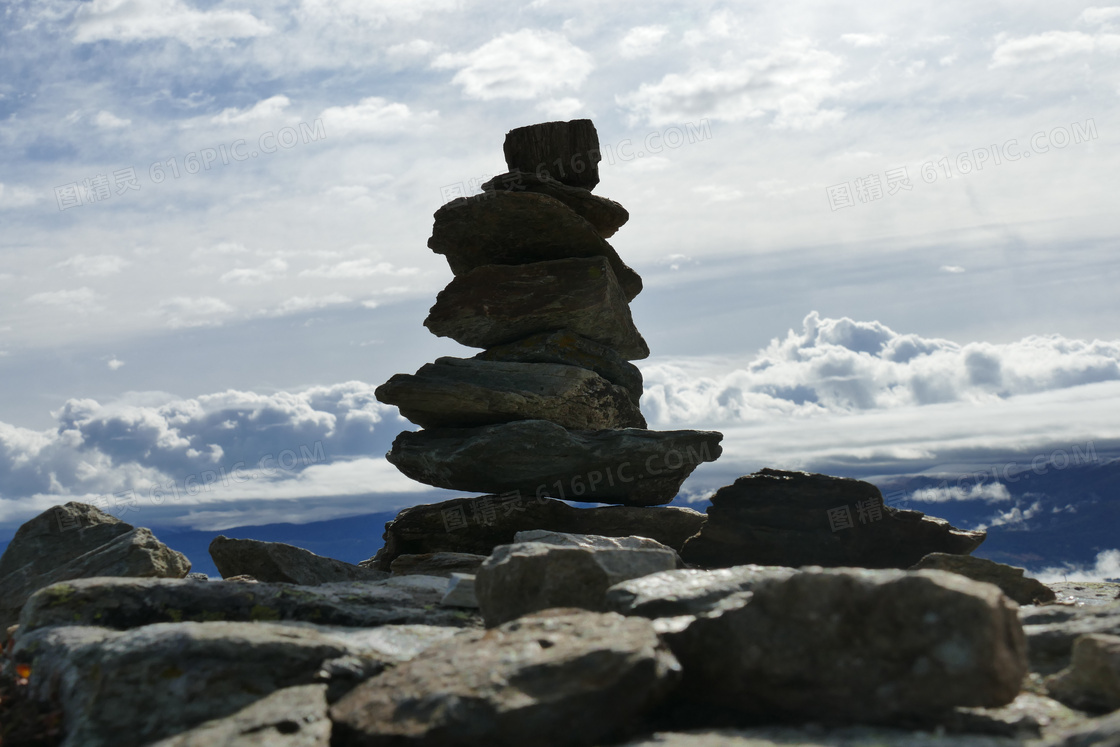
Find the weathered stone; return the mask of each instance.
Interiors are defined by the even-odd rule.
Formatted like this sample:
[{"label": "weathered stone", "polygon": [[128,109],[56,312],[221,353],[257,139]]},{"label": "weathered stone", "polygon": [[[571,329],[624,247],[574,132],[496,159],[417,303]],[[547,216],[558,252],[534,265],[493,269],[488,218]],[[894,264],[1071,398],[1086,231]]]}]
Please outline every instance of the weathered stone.
[{"label": "weathered stone", "polygon": [[602,256],[537,262],[523,265],[485,265],[457,277],[440,293],[424,324],[434,335],[450,338],[466,346],[485,348],[512,343],[527,336],[566,329],[612,348],[626,360],[648,358],[648,346],[634,325],[627,299],[606,259]]},{"label": "weathered stone", "polygon": [[1046,584],[1057,596],[1056,602],[1062,604],[1075,604],[1079,606],[1091,606],[1110,605],[1120,600],[1120,583],[1104,581],[1061,581]]},{"label": "weathered stone", "polygon": [[477,609],[479,605],[475,589],[475,574],[453,573],[450,578],[447,591],[441,601],[441,605],[452,607],[463,607]]},{"label": "weathered stone", "polygon": [[623,262],[617,253],[590,223],[558,199],[534,192],[485,192],[479,195],[457,199],[444,205],[435,213],[433,233],[427,244],[435,252],[445,256],[452,271],[458,277],[480,267],[490,265],[517,265],[578,257],[604,257],[610,265],[629,302],[643,289],[640,276]]},{"label": "weathered stone", "polygon": [[585,368],[559,364],[506,362],[444,357],[423,366],[414,375],[397,374],[376,389],[375,396],[383,403],[397,406],[402,416],[423,427],[469,427],[522,420],[544,419],[572,429],[646,428],[646,421],[626,390]]},{"label": "weathered stone", "polygon": [[0,631],[17,622],[22,607],[36,590],[60,581],[97,576],[155,577],[182,578],[190,571],[190,562],[182,555],[157,540],[148,529],[134,527],[87,504],[71,502],[49,509],[21,526],[0,558]]},{"label": "weathered stone", "polygon": [[740,606],[693,619],[684,629],[664,636],[685,670],[679,694],[686,699],[731,709],[744,718],[807,718],[815,721],[884,723],[941,712],[957,706],[1000,706],[1015,699],[1027,669],[1026,643],[1016,615],[1017,609],[995,586],[941,571],[818,569],[804,569],[788,578],[761,581]]},{"label": "weathered stone", "polygon": [[1041,674],[1052,674],[1069,666],[1074,642],[1082,635],[1101,634],[1120,636],[1120,603],[1114,602],[1108,604],[1090,605],[1049,605],[1041,607],[1022,607],[1019,615],[1028,639],[1031,669]]},{"label": "weathered stone", "polygon": [[713,570],[683,569],[662,572],[622,582],[608,589],[605,599],[607,609],[627,615],[635,615],[651,618],[704,614],[718,608],[725,599],[750,592],[763,580],[788,578],[798,571],[791,568],[769,566],[747,565]]},{"label": "weathered stone", "polygon": [[151,625],[125,632],[84,626],[53,627],[21,635],[13,656],[31,665],[30,692],[36,699],[61,702],[64,714],[67,747],[134,747],[173,735],[210,720],[233,714],[275,690],[314,682],[325,660],[346,655],[357,655],[377,661],[381,655],[345,637],[318,629],[265,623],[189,622]]},{"label": "weathered stone", "polygon": [[390,570],[394,576],[421,575],[451,577],[457,573],[473,574],[485,560],[488,554],[482,554],[451,552],[435,552],[422,554],[400,555],[391,561]]},{"label": "weathered stone", "polygon": [[1009,597],[1020,604],[1025,605],[1041,603],[1052,601],[1056,598],[1055,592],[1036,579],[1024,576],[1025,569],[999,563],[986,559],[963,555],[937,552],[923,557],[911,570],[933,569],[953,572],[976,580],[995,584]]},{"label": "weathered stone", "polygon": [[1071,664],[1068,668],[1046,679],[1047,689],[1051,696],[1060,701],[1081,710],[1102,713],[1120,709],[1120,635],[1082,635],[1074,641]]},{"label": "weathered stone", "polygon": [[513,129],[506,134],[503,149],[507,166],[511,170],[518,170],[550,177],[568,185],[592,189],[598,184],[598,164],[601,158],[598,136],[593,123],[589,118],[566,121],[556,121],[531,125]]},{"label": "weathered stone", "polygon": [[571,431],[548,421],[528,420],[471,429],[435,429],[398,434],[386,458],[408,477],[434,487],[501,494],[519,490],[525,496],[550,496],[565,500],[647,506],[668,503],[676,496],[681,484],[700,463],[713,461],[721,455],[721,433],[704,431],[654,431],[635,429],[584,431]]},{"label": "weathered stone", "polygon": [[590,190],[578,187],[569,186],[551,178],[529,172],[515,170],[496,176],[480,187],[487,192],[496,192],[500,191],[513,192],[525,191],[547,195],[560,201],[590,223],[601,237],[608,238],[614,235],[620,227],[626,223],[629,217],[628,211],[618,202],[592,194]]},{"label": "weathered stone", "polygon": [[450,552],[488,556],[496,546],[514,543],[517,532],[534,529],[617,537],[634,535],[648,537],[679,551],[685,540],[698,532],[706,516],[689,508],[669,506],[661,507],[636,507],[622,506],[575,508],[555,499],[492,495],[457,499],[405,508],[393,521],[388,522],[383,536],[385,543],[376,556],[362,563],[390,571],[394,559],[405,555]]},{"label": "weathered stone", "polygon": [[250,539],[233,539],[220,535],[210,543],[209,552],[223,578],[249,575],[259,582],[310,585],[355,581],[377,581],[388,577],[383,571],[361,567],[338,560],[320,556],[302,548],[278,542],[268,542]]},{"label": "weathered stone", "polygon": [[1120,711],[1112,714],[1088,721],[1047,742],[1045,747],[1120,747]]},{"label": "weathered stone", "polygon": [[477,617],[435,608],[446,591],[446,578],[439,587],[402,588],[395,578],[377,582],[354,582],[298,587],[287,584],[251,584],[160,579],[119,579],[95,578],[62,583],[40,590],[27,602],[20,619],[20,633],[54,625],[97,625],[121,630],[164,622],[197,621],[302,621],[325,625],[369,627],[393,624],[425,624],[455,626],[478,625]]},{"label": "weathered stone", "polygon": [[749,564],[763,565],[886,568],[908,568],[932,552],[969,554],[983,541],[986,533],[958,530],[944,521],[913,511],[902,511],[884,505],[878,488],[866,482],[817,474],[764,469],[717,491],[707,512],[708,520],[698,536],[688,540],[681,554],[687,563],[708,567],[724,567]]},{"label": "weathered stone", "polygon": [[678,664],[659,641],[648,620],[570,610],[552,610],[486,631],[468,633],[446,644],[433,646],[413,659],[359,685],[331,708],[335,745],[509,746],[547,744],[568,747],[589,747],[623,735],[663,701],[679,673]]},{"label": "weathered stone", "polygon": [[314,684],[281,689],[224,718],[209,721],[187,732],[153,743],[150,747],[299,747],[329,747],[331,730],[326,695],[326,684]]},{"label": "weathered stone", "polygon": [[675,568],[679,559],[672,549],[662,546],[657,548],[609,547],[610,538],[599,538],[607,542],[565,546],[540,542],[522,542],[498,547],[476,573],[475,591],[485,623],[491,627],[533,612],[551,608],[568,607],[599,611],[606,611],[605,597],[607,589],[619,582]]},{"label": "weathered stone", "polygon": [[476,355],[477,359],[532,363],[550,363],[579,366],[593,371],[610,382],[626,389],[634,405],[638,406],[643,390],[643,378],[640,370],[609,347],[569,331],[558,331],[533,335],[507,344],[493,347]]}]

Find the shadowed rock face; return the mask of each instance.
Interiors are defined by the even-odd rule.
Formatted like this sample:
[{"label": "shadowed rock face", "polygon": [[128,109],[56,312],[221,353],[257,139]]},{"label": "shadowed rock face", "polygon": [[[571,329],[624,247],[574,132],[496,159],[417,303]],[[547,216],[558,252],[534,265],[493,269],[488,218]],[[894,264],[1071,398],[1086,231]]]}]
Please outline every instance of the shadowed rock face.
[{"label": "shadowed rock face", "polygon": [[436,429],[399,434],[386,458],[410,478],[436,487],[494,493],[518,491],[525,496],[550,496],[567,500],[644,506],[668,503],[675,497],[684,479],[701,463],[719,458],[722,433],[697,431],[653,431],[634,429],[586,431],[570,431],[547,421],[531,420],[471,429]]},{"label": "shadowed rock face", "polygon": [[707,567],[725,567],[755,563],[761,565],[885,568],[908,568],[930,553],[968,554],[981,544],[987,533],[959,530],[942,520],[914,511],[901,511],[884,505],[878,488],[866,482],[824,475],[764,469],[716,492],[707,513],[709,519],[699,535],[686,543],[681,555],[686,562]]},{"label": "shadowed rock face", "polygon": [[987,559],[944,553],[930,553],[910,569],[913,570],[933,569],[949,571],[977,580],[995,584],[1009,597],[1020,604],[1026,605],[1053,601],[1057,597],[1053,591],[1036,579],[1024,576],[1024,569],[998,563]]},{"label": "shadowed rock face", "polygon": [[613,349],[626,360],[642,359],[649,356],[648,346],[634,325],[626,297],[605,257],[594,257],[585,259],[564,259],[521,265],[485,265],[455,278],[439,295],[424,324],[435,335],[452,339],[466,346],[485,348],[508,344],[537,333],[569,330]]},{"label": "shadowed rock face", "polygon": [[545,419],[572,429],[644,428],[647,423],[627,391],[586,368],[548,363],[501,362],[473,359],[441,358],[432,364],[426,364],[413,375],[396,374],[374,392],[380,402],[397,406],[403,416],[423,427],[469,427],[521,420]]},{"label": "shadowed rock face", "polygon": [[286,583],[307,585],[364,580],[374,581],[386,578],[385,573],[317,555],[307,550],[283,543],[244,539],[232,539],[220,535],[210,543],[209,552],[223,578],[246,575],[264,583]]},{"label": "shadowed rock face", "polygon": [[525,191],[543,194],[560,201],[590,223],[604,239],[614,235],[620,227],[626,223],[629,217],[628,211],[620,204],[612,200],[592,194],[590,190],[567,185],[555,180],[532,173],[515,170],[495,177],[481,186],[483,190],[489,192],[516,192]]},{"label": "shadowed rock face", "polygon": [[574,257],[604,257],[611,266],[629,302],[643,289],[640,276],[623,262],[616,251],[604,240],[590,223],[559,200],[544,194],[527,192],[488,192],[450,202],[436,212],[433,233],[428,242],[429,248],[446,257],[453,273],[458,277],[484,265],[516,265]]},{"label": "shadowed rock face", "polygon": [[507,166],[511,170],[533,173],[542,177],[555,179],[565,184],[590,190],[599,183],[598,164],[601,160],[600,147],[596,129],[590,118],[566,121],[556,121],[520,127],[507,132],[503,145],[503,150]]}]

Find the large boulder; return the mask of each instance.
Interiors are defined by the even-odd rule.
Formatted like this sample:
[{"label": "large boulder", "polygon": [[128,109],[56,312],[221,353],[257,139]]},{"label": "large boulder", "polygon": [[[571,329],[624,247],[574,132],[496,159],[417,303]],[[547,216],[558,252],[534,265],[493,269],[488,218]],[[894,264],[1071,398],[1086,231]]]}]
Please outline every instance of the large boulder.
[{"label": "large boulder", "polygon": [[480,187],[486,192],[496,192],[500,191],[513,192],[526,191],[546,195],[560,201],[591,224],[599,235],[605,239],[614,235],[620,227],[626,223],[629,217],[628,211],[619,203],[603,197],[595,195],[588,189],[570,186],[549,177],[530,172],[515,170],[494,177]]},{"label": "large boulder", "polygon": [[719,458],[721,433],[702,431],[654,431],[637,429],[573,431],[544,420],[526,420],[470,429],[436,429],[399,433],[386,458],[408,477],[434,487],[501,494],[516,491],[532,497],[550,496],[564,500],[646,506],[671,502],[683,482],[699,464]]},{"label": "large boulder", "polygon": [[726,601],[743,599],[760,583],[767,580],[788,578],[798,571],[791,568],[769,566],[748,565],[713,570],[693,569],[680,569],[661,572],[618,583],[608,590],[605,599],[607,609],[623,614],[654,618],[705,614],[721,607]]},{"label": "large boulder", "polygon": [[568,607],[606,612],[606,592],[613,584],[678,567],[678,556],[673,550],[645,538],[593,538],[561,544],[545,532],[540,541],[523,541],[498,547],[476,572],[475,593],[486,624],[494,626],[533,612],[551,608]]},{"label": "large boulder", "polygon": [[984,540],[986,533],[955,529],[946,522],[915,511],[902,511],[884,505],[880,491],[873,485],[862,481],[819,474],[763,469],[718,490],[712,497],[705,526],[698,535],[687,542],[681,553],[686,562],[706,567],[725,567],[748,564],[762,565],[885,568],[909,568],[931,553],[969,554]]},{"label": "large boulder", "polygon": [[439,294],[424,324],[434,335],[450,338],[466,346],[484,348],[507,344],[534,334],[567,330],[612,348],[626,360],[647,358],[650,350],[633,322],[627,299],[606,257],[590,257],[537,262],[523,265],[484,265],[455,278]]},{"label": "large boulder", "polygon": [[626,389],[634,405],[638,406],[643,390],[643,378],[640,370],[609,347],[567,330],[536,334],[502,345],[492,347],[476,355],[477,359],[488,360],[533,363],[550,363],[577,366],[591,370],[610,382]]},{"label": "large boulder", "polygon": [[589,118],[566,121],[555,121],[519,127],[507,132],[503,145],[503,150],[508,168],[555,179],[565,184],[592,190],[598,183],[598,164],[601,160],[600,146],[595,126]]},{"label": "large boulder", "polygon": [[1080,710],[1102,713],[1120,709],[1120,636],[1110,635],[1082,635],[1074,641],[1070,666],[1057,674],[1046,679],[1046,686],[1049,694],[1056,699]]},{"label": "large boulder", "polygon": [[1000,706],[1015,699],[1027,670],[1026,642],[1016,614],[1018,608],[994,586],[941,571],[902,571],[817,568],[762,582],[735,607],[696,617],[687,625],[664,635],[685,670],[680,692],[682,698],[726,709],[741,718],[811,719],[815,721],[885,723],[942,713],[957,706]]},{"label": "large boulder", "polygon": [[698,532],[705,520],[705,515],[688,508],[671,506],[655,507],[612,506],[606,507],[576,508],[553,498],[535,498],[514,493],[454,499],[433,504],[424,504],[404,509],[391,521],[387,523],[383,537],[385,543],[375,557],[361,564],[392,571],[396,559],[403,556],[436,553],[469,553],[475,556],[488,556],[496,546],[513,543],[518,532],[537,529],[568,533],[620,537],[634,535],[651,538],[678,551],[686,540]]},{"label": "large boulder", "polygon": [[472,632],[446,644],[433,646],[413,659],[361,684],[331,707],[335,745],[411,745],[472,747],[476,745],[555,745],[559,747],[591,747],[625,735],[664,700],[680,672],[677,663],[658,639],[649,620],[571,610],[551,610],[483,632]]},{"label": "large boulder", "polygon": [[992,560],[964,555],[944,553],[930,553],[913,566],[910,570],[943,570],[959,574],[976,580],[995,584],[1010,598],[1022,605],[1036,604],[1050,602],[1056,599],[1056,593],[1039,580],[1025,576],[1025,569],[998,563]]},{"label": "large boulder", "polygon": [[1115,601],[1104,604],[1088,604],[1084,603],[1023,607],[1019,614],[1029,643],[1031,670],[1042,674],[1053,674],[1069,666],[1075,641],[1083,635],[1100,634],[1120,636],[1120,602]]},{"label": "large boulder", "polygon": [[134,527],[88,504],[70,502],[49,509],[21,526],[0,558],[0,631],[17,622],[22,607],[35,591],[58,582],[97,576],[183,578],[192,568],[186,557],[158,541],[148,529]]},{"label": "large boulder", "polygon": [[642,281],[636,272],[627,266],[590,223],[558,199],[544,194],[526,192],[487,192],[447,203],[435,213],[433,233],[428,242],[429,248],[446,257],[453,273],[459,276],[484,265],[517,265],[576,257],[603,257],[609,263],[629,302],[642,290]]},{"label": "large boulder", "polygon": [[302,548],[283,543],[244,539],[233,539],[220,535],[211,542],[209,549],[210,555],[223,578],[246,575],[265,583],[286,583],[312,586],[321,584],[354,581],[374,581],[386,579],[387,573],[320,556]]},{"label": "large boulder", "polygon": [[569,365],[493,361],[444,357],[423,366],[414,375],[396,374],[376,389],[375,396],[383,403],[397,406],[402,416],[423,427],[470,427],[521,420],[547,420],[571,429],[646,428],[646,421],[627,390],[611,383],[591,370]]}]

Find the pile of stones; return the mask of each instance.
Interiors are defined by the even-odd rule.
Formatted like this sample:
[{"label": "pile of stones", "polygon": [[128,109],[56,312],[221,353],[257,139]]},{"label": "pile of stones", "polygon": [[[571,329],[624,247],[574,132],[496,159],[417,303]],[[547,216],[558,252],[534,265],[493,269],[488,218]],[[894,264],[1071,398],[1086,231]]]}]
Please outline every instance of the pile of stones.
[{"label": "pile of stones", "polygon": [[397,406],[402,414],[424,430],[399,434],[386,458],[407,476],[432,486],[511,497],[647,506],[669,503],[696,466],[720,457],[720,433],[685,430],[661,432],[648,430],[639,408],[642,374],[631,362],[649,356],[648,346],[634,325],[629,304],[642,289],[642,281],[607,241],[629,217],[622,205],[590,192],[598,182],[599,142],[590,119],[520,127],[507,134],[504,147],[508,171],[485,184],[482,194],[451,201],[436,212],[429,248],[445,256],[455,277],[437,298],[424,324],[432,333],[484,351],[470,359],[443,357],[411,374],[397,374],[375,391],[379,401]]}]

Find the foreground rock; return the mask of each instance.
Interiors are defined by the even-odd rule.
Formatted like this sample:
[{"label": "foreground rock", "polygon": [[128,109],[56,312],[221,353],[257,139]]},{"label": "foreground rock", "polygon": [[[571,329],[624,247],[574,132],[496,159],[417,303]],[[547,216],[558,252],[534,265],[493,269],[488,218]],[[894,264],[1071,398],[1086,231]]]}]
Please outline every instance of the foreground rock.
[{"label": "foreground rock", "polygon": [[248,575],[263,583],[285,583],[311,586],[332,583],[355,581],[377,581],[388,577],[385,573],[317,555],[307,550],[283,543],[244,539],[232,539],[219,535],[210,543],[209,552],[223,578]]},{"label": "foreground rock", "polygon": [[651,618],[706,614],[728,603],[738,606],[759,583],[768,580],[788,578],[798,572],[794,568],[748,565],[715,570],[681,569],[657,573],[619,583],[608,589],[605,599],[606,609],[626,615],[635,615]]},{"label": "foreground rock", "polygon": [[385,544],[374,557],[362,564],[390,571],[396,558],[403,556],[436,553],[466,553],[488,557],[496,546],[514,543],[517,532],[536,529],[567,533],[620,537],[634,535],[650,538],[679,551],[687,539],[698,532],[705,520],[704,514],[682,507],[638,507],[622,506],[575,508],[553,498],[535,498],[515,494],[463,498],[406,508],[387,524],[384,535]]},{"label": "foreground rock", "polygon": [[189,731],[155,743],[151,747],[265,747],[329,747],[331,730],[326,695],[326,685],[317,684],[286,688],[275,692],[225,718],[209,721]]},{"label": "foreground rock", "polygon": [[375,390],[376,398],[383,403],[397,406],[402,416],[423,427],[469,427],[521,420],[544,419],[572,429],[645,428],[646,421],[626,390],[586,368],[548,363],[503,362],[445,357],[421,367],[414,375],[396,374]]},{"label": "foreground rock", "polygon": [[558,200],[590,223],[598,234],[605,239],[614,235],[620,227],[626,223],[629,217],[628,211],[616,201],[592,194],[590,190],[571,186],[545,176],[529,172],[515,170],[496,176],[480,186],[484,192],[514,192],[525,191],[543,194]]},{"label": "foreground rock", "polygon": [[476,573],[474,589],[484,620],[491,627],[536,611],[559,607],[568,607],[599,611],[606,611],[606,591],[617,583],[677,567],[678,557],[673,550],[645,538],[589,538],[585,541],[572,540],[570,544],[555,544],[555,538],[543,534],[542,541],[524,541],[498,547]]},{"label": "foreground rock", "polygon": [[722,452],[719,443],[722,433],[701,431],[654,431],[634,429],[587,431],[570,431],[549,421],[530,420],[470,429],[436,429],[399,434],[386,458],[406,476],[435,487],[501,494],[516,491],[526,496],[546,496],[575,501],[647,506],[668,503],[676,496],[683,481],[701,463],[715,460]]},{"label": "foreground rock", "polygon": [[432,579],[442,583],[402,587],[401,581],[426,577],[410,576],[378,582],[353,582],[304,587],[281,584],[210,582],[157,579],[87,579],[58,584],[39,591],[29,600],[21,617],[21,632],[56,625],[97,625],[122,630],[163,622],[202,621],[301,621],[324,625],[368,627],[396,624],[424,624],[454,626],[478,625],[478,618],[463,612],[436,608],[446,590],[446,579]]},{"label": "foreground rock", "polygon": [[50,509],[22,525],[0,559],[0,631],[17,622],[22,607],[35,591],[60,581],[97,576],[181,578],[190,571],[190,562],[182,555],[157,540],[148,529],[134,527],[87,504],[71,502]]},{"label": "foreground rock", "polygon": [[530,363],[549,363],[582,367],[595,372],[608,381],[625,389],[634,405],[638,406],[643,390],[643,378],[640,370],[609,347],[569,331],[557,331],[532,335],[507,344],[493,347],[476,355],[476,359]]},{"label": "foreground rock", "polygon": [[648,358],[649,348],[634,325],[627,298],[607,260],[603,256],[577,259],[564,259],[512,266],[485,265],[457,277],[440,293],[424,324],[434,335],[450,338],[466,346],[485,348],[511,343],[534,334],[568,330],[613,349],[626,360]]},{"label": "foreground rock", "polygon": [[1098,634],[1120,636],[1120,601],[1106,604],[1088,605],[1052,605],[1022,608],[1019,615],[1029,642],[1031,670],[1042,674],[1053,674],[1069,666],[1074,643],[1081,635]]},{"label": "foreground rock", "polygon": [[590,223],[558,199],[541,193],[508,191],[485,193],[452,201],[435,212],[433,233],[428,242],[429,249],[445,256],[453,273],[458,277],[485,265],[518,265],[577,257],[603,257],[608,261],[629,302],[642,290],[642,282],[638,274],[628,267]]},{"label": "foreground rock", "polygon": [[556,610],[511,622],[486,632],[471,632],[447,644],[434,646],[411,660],[359,685],[331,709],[336,745],[563,745],[572,747],[595,745],[624,734],[665,698],[679,673],[677,662],[658,639],[649,621],[610,614]]},{"label": "foreground rock", "polygon": [[1052,590],[1036,579],[1024,576],[1025,569],[998,563],[987,559],[944,553],[931,553],[913,566],[910,570],[945,570],[977,580],[995,584],[1010,598],[1022,605],[1038,604],[1055,600],[1056,596]]},{"label": "foreground rock", "polygon": [[824,475],[764,469],[717,491],[708,510],[708,521],[698,536],[688,541],[681,553],[686,562],[707,567],[724,567],[749,564],[770,565],[881,568],[910,568],[928,554],[937,552],[968,555],[984,540],[986,533],[958,530],[944,521],[913,511],[901,511],[884,505],[878,488],[866,482]]},{"label": "foreground rock", "polygon": [[1075,708],[1096,713],[1102,713],[1120,709],[1120,635],[1083,635],[1074,642],[1070,667],[1046,680],[1047,689],[1052,697]]},{"label": "foreground rock", "polygon": [[685,671],[680,693],[687,700],[726,708],[738,718],[809,719],[814,721],[883,723],[936,714],[958,706],[999,706],[1014,700],[1027,669],[1025,639],[1016,615],[1016,606],[995,587],[941,571],[888,571],[807,569],[788,578],[762,581],[741,605],[711,616],[700,616],[678,632],[667,632],[666,638]]}]

